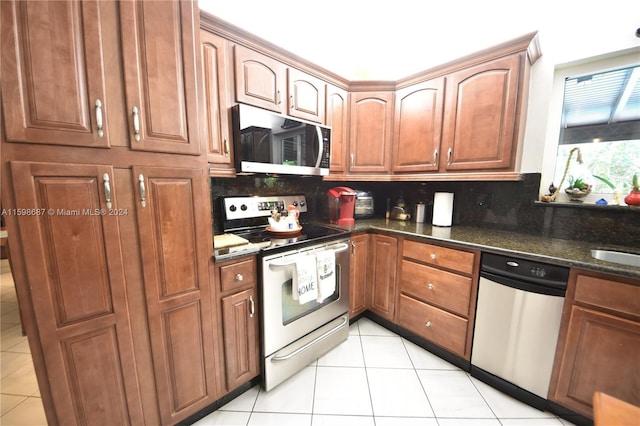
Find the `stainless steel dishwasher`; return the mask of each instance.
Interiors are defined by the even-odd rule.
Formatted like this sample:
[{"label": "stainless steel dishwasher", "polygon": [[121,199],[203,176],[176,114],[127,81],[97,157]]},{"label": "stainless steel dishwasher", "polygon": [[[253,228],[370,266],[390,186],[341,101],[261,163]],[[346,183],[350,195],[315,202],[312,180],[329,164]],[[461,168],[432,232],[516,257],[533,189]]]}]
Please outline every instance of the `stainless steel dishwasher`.
[{"label": "stainless steel dishwasher", "polygon": [[488,253],[483,253],[482,257],[470,370],[471,375],[516,398],[542,410],[546,408],[546,401],[560,325],[569,269],[565,267]]}]

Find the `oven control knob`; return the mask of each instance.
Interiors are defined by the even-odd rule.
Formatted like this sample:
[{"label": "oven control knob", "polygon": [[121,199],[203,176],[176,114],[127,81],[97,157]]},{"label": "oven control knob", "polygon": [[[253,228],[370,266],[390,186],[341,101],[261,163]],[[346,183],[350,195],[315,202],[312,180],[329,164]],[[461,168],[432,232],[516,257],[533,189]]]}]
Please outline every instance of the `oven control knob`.
[{"label": "oven control knob", "polygon": [[306,201],[300,201],[299,205],[301,206],[299,207],[304,207],[306,203],[304,202]]},{"label": "oven control knob", "polygon": [[298,202],[297,201],[293,201],[292,204],[295,208],[296,207],[298,206]]},{"label": "oven control knob", "polygon": [[244,204],[242,204],[240,208],[242,211],[245,211],[249,208]]},{"label": "oven control knob", "polygon": [[237,209],[235,205],[231,205],[230,207],[229,205],[229,209],[231,212],[235,212]]}]

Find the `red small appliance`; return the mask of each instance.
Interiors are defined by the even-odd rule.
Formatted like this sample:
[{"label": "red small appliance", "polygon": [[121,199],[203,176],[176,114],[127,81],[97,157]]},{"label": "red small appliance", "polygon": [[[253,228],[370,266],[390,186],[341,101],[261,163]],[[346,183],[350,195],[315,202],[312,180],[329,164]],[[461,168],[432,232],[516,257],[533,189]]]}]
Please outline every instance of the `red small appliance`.
[{"label": "red small appliance", "polygon": [[328,192],[329,214],[330,223],[339,225],[352,226],[355,224],[354,214],[356,197],[356,191],[348,187],[341,186],[332,188]]}]

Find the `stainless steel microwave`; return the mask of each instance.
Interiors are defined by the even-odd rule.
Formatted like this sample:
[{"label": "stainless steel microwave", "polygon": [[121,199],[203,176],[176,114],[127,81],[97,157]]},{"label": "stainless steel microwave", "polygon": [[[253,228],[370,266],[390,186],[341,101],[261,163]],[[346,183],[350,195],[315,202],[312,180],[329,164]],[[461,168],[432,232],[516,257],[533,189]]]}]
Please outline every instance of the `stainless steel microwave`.
[{"label": "stainless steel microwave", "polygon": [[232,106],[232,116],[235,164],[237,173],[259,173],[280,174],[313,175],[325,176],[329,174],[330,156],[330,144],[331,128],[243,104]]}]

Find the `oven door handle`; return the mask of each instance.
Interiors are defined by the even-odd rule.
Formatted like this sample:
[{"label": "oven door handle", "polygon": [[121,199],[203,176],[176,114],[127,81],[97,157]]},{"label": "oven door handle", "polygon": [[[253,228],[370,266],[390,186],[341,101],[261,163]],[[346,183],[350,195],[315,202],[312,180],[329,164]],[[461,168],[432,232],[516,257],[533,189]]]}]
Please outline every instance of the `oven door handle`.
[{"label": "oven door handle", "polygon": [[271,360],[274,362],[278,362],[285,361],[292,358],[302,352],[326,338],[333,334],[343,327],[348,320],[348,318],[346,315],[341,317],[342,320],[340,324],[318,337],[309,342],[301,347],[286,355],[282,356],[274,356]]},{"label": "oven door handle", "polygon": [[[281,263],[273,262],[269,262],[269,269],[276,270],[291,267],[295,265],[297,261],[291,261],[293,262]],[[335,254],[343,252],[349,249],[349,245],[345,243],[341,244],[336,246],[338,247],[334,249],[331,248],[332,246],[317,252],[312,251],[308,253],[318,253],[322,251],[333,250]]]}]

